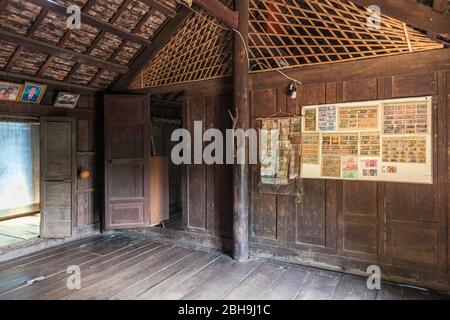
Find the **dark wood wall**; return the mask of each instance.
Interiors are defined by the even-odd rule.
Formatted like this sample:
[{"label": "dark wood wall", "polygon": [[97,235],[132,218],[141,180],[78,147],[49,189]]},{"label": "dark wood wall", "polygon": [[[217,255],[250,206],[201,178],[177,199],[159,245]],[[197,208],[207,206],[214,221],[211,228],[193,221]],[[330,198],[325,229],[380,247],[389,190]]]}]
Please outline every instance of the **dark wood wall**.
[{"label": "dark wood wall", "polygon": [[449,167],[447,161],[447,108],[449,93],[448,74],[444,72],[429,73],[313,84],[301,86],[297,101],[287,98],[285,88],[261,89],[252,92],[252,113],[254,118],[267,116],[277,111],[298,112],[297,105],[301,106],[339,102],[347,102],[432,95],[433,99],[434,149],[434,185],[320,180],[303,180],[305,196],[302,202],[298,203],[291,197],[259,194],[257,186],[260,177],[257,166],[252,169],[251,208],[251,239],[257,254],[305,262],[310,259],[347,269],[364,272],[366,267],[372,264],[380,265],[384,273],[394,277],[413,277],[419,282],[436,279],[436,275],[448,280],[448,212],[447,203],[448,189],[447,180]]},{"label": "dark wood wall", "polygon": [[[103,102],[102,95],[89,92],[81,92],[81,96],[76,109],[68,109],[52,107],[59,90],[53,87],[49,87],[40,105],[31,104],[16,102],[0,102],[0,116],[17,117],[27,116],[38,119],[41,117],[70,117],[76,119],[77,153],[77,174],[81,168],[88,169],[91,173],[91,178],[87,180],[81,180],[77,178],[75,194],[76,225],[81,232],[84,229],[89,229],[100,222],[103,170],[101,166],[102,147],[101,126],[103,114]],[[60,91],[67,91],[63,89]]]},{"label": "dark wood wall", "polygon": [[[190,165],[183,167],[183,225],[189,232],[225,237],[231,237],[233,204],[232,185],[233,181],[232,174],[232,166],[222,165]],[[228,110],[231,106],[232,101],[230,97],[226,96],[215,95],[213,96],[205,96],[187,97],[185,100],[185,105],[183,109],[183,127],[189,130],[194,139],[194,121],[203,121],[203,131],[212,128],[220,129],[223,133],[227,128],[231,128],[231,119],[228,114]]]},{"label": "dark wood wall", "polygon": [[[303,180],[304,199],[299,203],[295,197],[264,194],[258,193],[259,168],[254,165],[251,171],[250,210],[250,234],[252,255],[322,266],[364,275],[369,265],[375,264],[381,267],[383,275],[389,279],[441,288],[450,288],[449,264],[448,195],[448,139],[450,132],[447,125],[449,116],[447,110],[450,100],[450,73],[434,72],[415,74],[413,70],[410,74],[365,78],[343,81],[308,84],[300,86],[297,99],[293,101],[286,93],[286,85],[253,90],[250,96],[252,118],[268,116],[278,111],[300,113],[300,106],[319,104],[433,95],[434,153],[434,184],[430,185],[324,180]],[[213,222],[225,215],[226,219],[231,219],[231,207],[221,210],[216,206],[232,200],[232,189],[226,169],[220,169],[203,166],[187,166],[186,171],[186,201],[185,208],[189,226],[196,230],[213,230],[216,226]],[[229,105],[223,103],[227,98],[207,95],[187,98],[186,127],[192,129],[192,120],[202,120],[210,126],[220,124]],[[217,185],[221,187],[219,201],[217,195]]]}]

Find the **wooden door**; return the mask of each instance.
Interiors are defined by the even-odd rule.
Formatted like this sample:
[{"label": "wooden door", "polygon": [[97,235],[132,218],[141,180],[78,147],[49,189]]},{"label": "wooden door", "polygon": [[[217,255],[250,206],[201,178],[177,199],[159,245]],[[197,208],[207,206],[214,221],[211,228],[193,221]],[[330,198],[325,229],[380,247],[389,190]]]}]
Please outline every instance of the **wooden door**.
[{"label": "wooden door", "polygon": [[75,127],[75,123],[73,119],[63,118],[41,118],[41,238],[69,238],[72,236],[74,227],[74,186],[76,173],[75,170],[75,146],[76,142]]},{"label": "wooden door", "polygon": [[147,96],[120,96],[110,95],[105,97],[105,220],[105,229],[121,229],[146,227],[150,225],[150,159],[149,112],[150,104]]}]

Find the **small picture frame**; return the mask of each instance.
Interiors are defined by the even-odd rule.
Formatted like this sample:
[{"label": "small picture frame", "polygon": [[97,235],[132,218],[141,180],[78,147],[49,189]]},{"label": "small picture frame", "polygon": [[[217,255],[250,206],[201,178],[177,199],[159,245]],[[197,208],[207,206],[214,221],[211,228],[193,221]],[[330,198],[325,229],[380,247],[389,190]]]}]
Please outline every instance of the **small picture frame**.
[{"label": "small picture frame", "polygon": [[39,104],[41,101],[43,97],[46,90],[47,86],[43,84],[41,84],[26,82],[23,88],[21,95],[20,101],[24,102],[29,103]]},{"label": "small picture frame", "polygon": [[5,82],[0,81],[0,101],[18,101],[20,97],[22,90],[23,86],[20,84]]},{"label": "small picture frame", "polygon": [[55,107],[70,108],[75,108],[77,104],[80,97],[80,94],[71,93],[65,92],[59,92],[54,104]]}]

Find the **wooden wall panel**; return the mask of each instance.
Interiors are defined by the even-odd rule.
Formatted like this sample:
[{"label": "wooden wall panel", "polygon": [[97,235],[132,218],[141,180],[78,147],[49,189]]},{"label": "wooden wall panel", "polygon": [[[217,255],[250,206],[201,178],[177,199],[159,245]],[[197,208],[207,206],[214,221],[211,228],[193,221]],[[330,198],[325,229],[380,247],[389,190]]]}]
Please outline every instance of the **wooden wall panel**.
[{"label": "wooden wall panel", "polygon": [[[321,265],[325,263],[355,270],[361,265],[360,272],[365,273],[368,264],[377,264],[389,275],[408,283],[450,288],[448,268],[450,261],[449,203],[448,176],[450,172],[448,157],[450,136],[448,107],[450,103],[450,73],[430,73],[384,76],[376,78],[299,85],[297,99],[292,99],[286,95],[286,87],[271,87],[252,91],[250,95],[252,118],[265,117],[280,111],[297,112],[305,105],[433,95],[435,140],[434,145],[435,184],[431,185],[323,180],[303,180],[304,197],[302,203],[297,203],[295,197],[261,194],[258,189],[259,179],[259,166],[251,167],[251,213],[251,242],[255,247],[255,253],[282,259],[314,261]],[[216,172],[215,185],[224,177]],[[205,185],[208,181],[201,175],[200,179]],[[215,221],[221,216],[216,213]]]},{"label": "wooden wall panel", "polygon": [[40,105],[10,102],[0,102],[0,115],[4,115],[12,117],[19,116],[27,116],[39,118],[44,116],[49,117],[71,117],[76,119],[77,123],[76,127],[77,135],[77,173],[82,168],[87,168],[91,173],[91,178],[87,181],[82,181],[77,178],[76,201],[76,210],[77,214],[76,225],[79,229],[100,222],[101,208],[101,199],[102,193],[100,192],[102,185],[101,179],[102,171],[101,165],[102,157],[100,146],[101,144],[101,134],[97,136],[96,132],[102,132],[102,127],[101,122],[103,106],[103,100],[100,95],[90,96],[82,93],[76,108],[72,109],[50,107],[54,102],[60,90],[57,88],[49,86]]},{"label": "wooden wall panel", "polygon": [[[260,194],[258,190],[260,178],[258,167],[254,167],[251,173],[252,184],[251,185],[251,224],[251,232],[252,236],[262,238],[277,240],[277,196],[273,194]],[[252,118],[255,119],[259,117],[268,117],[278,112],[278,94],[277,89],[265,89],[252,92],[251,99],[251,106]],[[255,122],[253,126],[258,126],[259,124]]]},{"label": "wooden wall panel", "polygon": [[396,76],[392,77],[392,98],[405,97],[431,95],[435,95],[437,92],[437,81],[435,73],[429,73],[425,74],[419,74],[400,76]]},{"label": "wooden wall panel", "polygon": [[296,243],[307,244],[325,247],[326,245],[326,184],[322,181],[306,180],[303,182],[304,192],[304,198],[301,204],[297,204],[296,223]]},{"label": "wooden wall panel", "polygon": [[352,101],[358,101],[377,100],[377,79],[365,79],[349,81],[343,81],[343,99],[345,102]]},{"label": "wooden wall panel", "polygon": [[[183,179],[184,191],[186,194],[183,205],[183,224],[190,232],[229,237],[230,238],[232,222],[232,166],[220,165],[214,165],[210,166],[202,164],[203,165],[189,165],[185,166]],[[216,128],[224,131],[232,126],[228,113],[228,107],[231,106],[229,98],[221,96],[196,96],[186,98],[186,109],[183,113],[183,125],[191,132],[192,138],[194,131],[194,121],[202,121],[203,125],[203,132],[209,128]]]},{"label": "wooden wall panel", "polygon": [[[430,73],[417,75],[407,75],[318,84],[303,85],[299,87],[297,106],[289,110],[297,110],[303,105],[383,99],[429,95],[434,96],[435,162],[436,182],[432,185],[322,180],[303,180],[304,198],[303,203],[296,203],[292,197],[285,199],[278,196],[259,194],[256,187],[259,181],[258,168],[253,167],[252,184],[252,242],[260,245],[269,244],[268,250],[275,254],[273,248],[293,249],[310,257],[317,253],[317,262],[324,262],[324,253],[338,254],[336,259],[330,257],[327,262],[333,261],[344,268],[356,261],[364,261],[371,264],[376,263],[386,267],[393,266],[403,270],[417,270],[411,272],[427,272],[431,270],[447,273],[450,260],[448,245],[450,238],[448,224],[448,190],[447,179],[450,169],[447,160],[449,130],[447,126],[447,103],[450,99],[450,86],[447,81],[448,75]],[[286,107],[290,100],[285,93],[285,88],[253,90],[251,103],[254,117],[269,115]],[[282,237],[277,228],[286,224],[286,236]],[[402,272],[394,274],[402,278]]]}]

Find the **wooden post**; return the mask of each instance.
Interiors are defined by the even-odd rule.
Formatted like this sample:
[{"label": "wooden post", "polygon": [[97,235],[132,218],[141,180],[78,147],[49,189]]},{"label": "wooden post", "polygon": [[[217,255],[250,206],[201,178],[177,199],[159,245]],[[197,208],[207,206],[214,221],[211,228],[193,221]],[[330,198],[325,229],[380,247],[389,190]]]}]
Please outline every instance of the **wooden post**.
[{"label": "wooden post", "polygon": [[[249,74],[247,56],[246,51],[248,47],[249,13],[249,0],[235,0],[235,9],[239,16],[239,26],[238,30],[242,36],[234,32],[234,106],[238,112],[238,116],[236,129],[248,130],[250,122],[248,91]],[[234,195],[233,230],[233,258],[237,261],[243,262],[249,260],[249,226],[249,165],[248,164],[234,165],[233,176]],[[248,160],[248,140],[246,146],[247,162]]]}]

